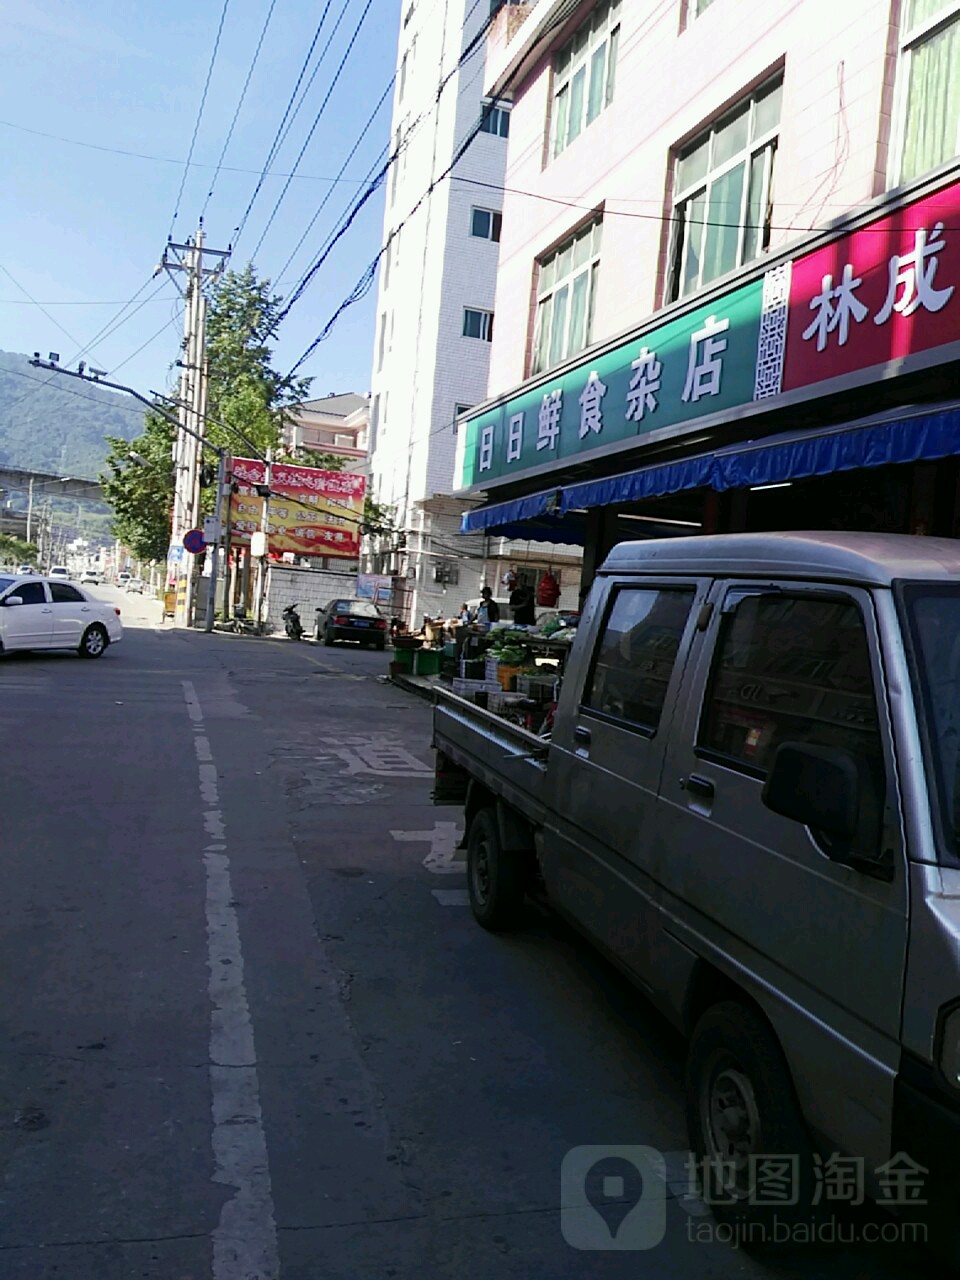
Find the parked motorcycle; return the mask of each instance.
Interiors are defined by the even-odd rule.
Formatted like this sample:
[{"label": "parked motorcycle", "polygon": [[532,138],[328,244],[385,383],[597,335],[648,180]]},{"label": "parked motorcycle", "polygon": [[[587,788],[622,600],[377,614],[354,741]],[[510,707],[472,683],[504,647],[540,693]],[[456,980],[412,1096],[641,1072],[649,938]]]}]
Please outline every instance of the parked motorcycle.
[{"label": "parked motorcycle", "polygon": [[286,636],[293,640],[299,641],[305,632],[298,611],[298,604],[295,602],[287,606],[283,611],[282,616],[284,621]]}]

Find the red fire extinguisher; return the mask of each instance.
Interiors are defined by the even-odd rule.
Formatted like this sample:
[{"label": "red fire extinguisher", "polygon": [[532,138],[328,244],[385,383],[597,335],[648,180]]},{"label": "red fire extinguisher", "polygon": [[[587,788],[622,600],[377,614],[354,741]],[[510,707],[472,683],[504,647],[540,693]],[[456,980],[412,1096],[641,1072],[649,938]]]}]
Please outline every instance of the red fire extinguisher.
[{"label": "red fire extinguisher", "polygon": [[542,574],[537,587],[537,604],[543,607],[554,608],[560,599],[560,590],[558,582],[548,569]]}]

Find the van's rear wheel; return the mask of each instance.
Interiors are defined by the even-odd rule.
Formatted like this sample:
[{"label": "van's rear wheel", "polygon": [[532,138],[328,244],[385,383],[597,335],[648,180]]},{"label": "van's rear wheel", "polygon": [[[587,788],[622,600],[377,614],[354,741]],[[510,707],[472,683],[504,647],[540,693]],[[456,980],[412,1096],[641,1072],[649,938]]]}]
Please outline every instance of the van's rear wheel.
[{"label": "van's rear wheel", "polygon": [[686,1102],[689,1139],[706,1201],[717,1221],[735,1225],[741,1247],[759,1249],[786,1242],[774,1232],[774,1220],[783,1223],[814,1219],[812,1150],[787,1064],[775,1035],[762,1017],[747,1005],[731,999],[713,1006],[700,1019],[691,1038],[686,1069]]},{"label": "van's rear wheel", "polygon": [[485,807],[474,816],[470,825],[467,849],[467,872],[470,903],[475,919],[485,928],[495,933],[516,927],[522,917],[526,884],[526,869],[523,859],[517,854],[505,853],[501,847],[495,812]]}]

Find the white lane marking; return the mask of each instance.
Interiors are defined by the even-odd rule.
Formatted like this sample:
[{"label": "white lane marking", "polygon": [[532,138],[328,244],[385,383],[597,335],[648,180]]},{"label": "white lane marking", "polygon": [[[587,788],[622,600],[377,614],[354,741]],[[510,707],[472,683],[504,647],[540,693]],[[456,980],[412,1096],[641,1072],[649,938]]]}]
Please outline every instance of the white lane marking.
[{"label": "white lane marking", "polygon": [[436,821],[431,831],[403,831],[391,830],[390,834],[395,840],[403,842],[421,842],[430,844],[430,852],[423,861],[423,867],[436,874],[461,874],[466,870],[465,851],[457,849],[460,834],[457,823],[450,821]]},{"label": "white lane marking", "polygon": [[[209,841],[202,850],[206,877],[206,911],[211,1022],[209,1046],[214,1168],[212,1181],[232,1188],[234,1193],[223,1205],[218,1226],[212,1234],[213,1260],[212,1280],[279,1280],[280,1262],[266,1141],[261,1108],[254,1033],[245,987],[243,955],[232,885],[223,814],[219,804],[216,767],[207,737],[194,738],[198,762],[198,786],[205,809],[202,822]],[[182,681],[185,703],[194,728],[203,732],[203,712],[192,682]]]},{"label": "white lane marking", "polygon": [[469,892],[465,889],[434,889],[430,891],[440,905],[447,906],[469,906]]}]

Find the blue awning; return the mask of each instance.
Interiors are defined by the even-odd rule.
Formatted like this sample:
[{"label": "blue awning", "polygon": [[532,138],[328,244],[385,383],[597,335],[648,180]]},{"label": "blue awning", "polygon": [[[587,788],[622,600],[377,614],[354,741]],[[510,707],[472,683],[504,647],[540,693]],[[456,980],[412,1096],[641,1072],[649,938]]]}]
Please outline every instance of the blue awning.
[{"label": "blue awning", "polygon": [[[931,460],[960,454],[960,404],[953,403],[904,415],[904,410],[814,432],[792,433],[744,443],[678,461],[651,466],[615,476],[552,489],[510,502],[480,508],[462,517],[462,532],[483,531],[511,537],[538,536],[502,531],[539,516],[541,525],[566,526],[570,511],[614,504],[638,502],[696,488],[710,488],[717,491],[780,483],[854,469]],[[570,530],[569,538],[540,533],[542,540],[583,541]]]}]

